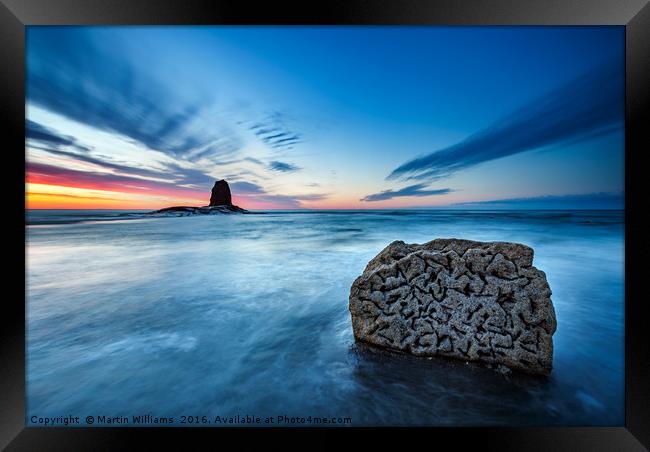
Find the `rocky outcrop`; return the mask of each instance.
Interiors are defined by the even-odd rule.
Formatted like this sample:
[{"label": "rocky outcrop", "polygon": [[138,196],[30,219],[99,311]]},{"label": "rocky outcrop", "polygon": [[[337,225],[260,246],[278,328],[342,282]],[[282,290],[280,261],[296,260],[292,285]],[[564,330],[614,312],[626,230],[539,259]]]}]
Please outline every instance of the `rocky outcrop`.
[{"label": "rocky outcrop", "polygon": [[363,273],[352,285],[349,300],[354,335],[357,340],[388,349],[423,356],[440,356],[485,363],[506,373],[513,369],[535,374],[547,375],[551,373],[553,349],[552,336],[556,329],[555,312],[550,298],[551,292],[544,273],[533,266],[533,250],[525,245],[502,242],[478,242],[454,239],[437,239],[422,245],[393,242],[369,262]]},{"label": "rocky outcrop", "polygon": [[175,206],[162,209],[149,213],[163,216],[181,216],[204,215],[238,213],[250,213],[249,211],[234,205],[222,205],[218,206],[205,206],[201,207],[181,206]]},{"label": "rocky outcrop", "polygon": [[185,216],[204,215],[238,213],[251,213],[247,210],[232,204],[231,195],[228,183],[224,180],[217,180],[214,185],[211,192],[210,205],[200,207],[184,206],[173,206],[150,212],[147,214],[158,216]]},{"label": "rocky outcrop", "polygon": [[232,206],[231,194],[228,183],[223,179],[215,182],[211,192],[211,196],[209,206]]}]

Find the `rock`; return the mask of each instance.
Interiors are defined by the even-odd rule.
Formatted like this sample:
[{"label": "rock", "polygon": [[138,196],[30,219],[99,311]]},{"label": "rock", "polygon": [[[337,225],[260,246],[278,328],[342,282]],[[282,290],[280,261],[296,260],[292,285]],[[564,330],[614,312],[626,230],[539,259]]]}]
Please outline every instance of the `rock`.
[{"label": "rock", "polygon": [[151,215],[172,216],[210,215],[214,214],[243,213],[251,213],[248,211],[240,207],[233,205],[221,205],[219,206],[205,206],[201,207],[181,206],[176,206],[165,208],[148,213]]},{"label": "rock", "polygon": [[252,213],[244,209],[232,204],[231,195],[228,183],[224,180],[217,180],[212,188],[210,202],[209,206],[196,207],[190,206],[173,206],[146,213],[149,215],[162,216],[185,216],[238,213]]},{"label": "rock", "polygon": [[503,242],[479,242],[456,239],[437,239],[422,245],[393,242],[368,263],[362,275],[355,280],[351,288],[349,301],[353,330],[356,340],[384,348],[422,356],[441,356],[484,363],[498,368],[501,373],[507,373],[506,368],[541,375],[549,375],[552,369],[553,335],[556,329],[556,318],[545,273],[532,266],[533,250],[525,245]]},{"label": "rock", "polygon": [[232,206],[231,194],[228,183],[223,179],[215,182],[215,183],[212,189],[211,194],[209,206]]},{"label": "rock", "polygon": [[509,368],[503,365],[499,364],[496,368],[495,370],[503,375],[510,375],[512,372],[513,371]]}]

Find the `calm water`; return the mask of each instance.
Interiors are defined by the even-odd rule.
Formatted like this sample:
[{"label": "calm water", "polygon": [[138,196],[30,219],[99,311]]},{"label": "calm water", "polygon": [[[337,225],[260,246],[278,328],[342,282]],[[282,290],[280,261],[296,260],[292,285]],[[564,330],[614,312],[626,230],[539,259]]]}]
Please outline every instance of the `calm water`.
[{"label": "calm water", "polygon": [[[353,425],[622,425],[624,421],[624,229],[623,212],[463,212],[459,211],[279,212],[265,214],[171,218],[123,218],[118,212],[33,211],[28,214],[27,243],[27,352],[28,416],[94,415],[123,416],[150,414],[154,416],[289,416],[350,417]],[[547,273],[558,320],[553,372],[549,380],[517,376],[505,377],[477,366],[437,359],[418,359],[360,348],[354,344],[348,307],[349,288],[369,260],[394,239],[419,244],[440,237],[514,241],[533,246],[536,266]]]}]

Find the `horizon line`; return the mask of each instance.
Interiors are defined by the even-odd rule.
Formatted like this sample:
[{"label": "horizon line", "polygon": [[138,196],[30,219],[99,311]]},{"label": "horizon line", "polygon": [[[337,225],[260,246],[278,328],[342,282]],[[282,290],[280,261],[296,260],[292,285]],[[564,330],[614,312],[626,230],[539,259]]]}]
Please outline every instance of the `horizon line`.
[{"label": "horizon line", "polygon": [[[393,208],[376,208],[372,209],[362,208],[318,208],[312,209],[308,208],[288,209],[245,209],[253,212],[266,211],[366,211],[385,211],[400,210],[407,211],[438,210],[461,211],[561,211],[565,210],[574,211],[624,211],[626,207],[620,208],[503,208],[499,209],[485,208],[462,208],[458,207],[454,208],[448,207],[397,207]],[[108,208],[25,208],[25,211],[51,211],[55,210],[66,211],[74,211],[78,210],[91,211],[95,211],[99,210],[106,211],[113,211],[117,210],[124,211],[140,211],[159,210],[157,209],[130,209]]]}]

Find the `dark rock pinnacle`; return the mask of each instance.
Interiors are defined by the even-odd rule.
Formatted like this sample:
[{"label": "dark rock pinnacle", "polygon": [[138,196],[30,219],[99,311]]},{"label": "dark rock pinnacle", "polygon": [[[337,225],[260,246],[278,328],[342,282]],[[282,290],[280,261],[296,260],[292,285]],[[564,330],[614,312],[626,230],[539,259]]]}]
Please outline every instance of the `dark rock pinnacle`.
[{"label": "dark rock pinnacle", "polygon": [[231,194],[228,183],[223,179],[215,182],[215,183],[212,189],[211,194],[209,206],[232,206]]}]

